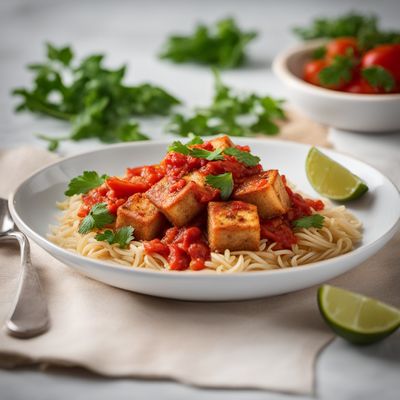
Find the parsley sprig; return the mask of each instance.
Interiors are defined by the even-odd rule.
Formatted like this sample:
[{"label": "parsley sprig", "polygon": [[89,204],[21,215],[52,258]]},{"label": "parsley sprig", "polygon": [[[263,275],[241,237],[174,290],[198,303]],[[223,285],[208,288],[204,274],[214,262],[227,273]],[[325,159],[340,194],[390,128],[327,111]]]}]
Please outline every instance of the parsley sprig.
[{"label": "parsley sprig", "polygon": [[170,36],[165,44],[159,58],[168,59],[176,63],[192,62],[217,66],[221,68],[233,68],[239,66],[245,62],[245,49],[249,42],[253,40],[258,34],[253,31],[244,32],[240,30],[235,21],[231,18],[226,18],[216,22],[215,26],[207,26],[203,24],[197,25],[193,34],[188,36],[176,35]]},{"label": "parsley sprig", "polygon": [[372,86],[376,88],[383,88],[387,92],[392,91],[395,86],[395,80],[392,74],[386,69],[380,66],[373,66],[366,68],[362,69],[362,75],[365,80]]},{"label": "parsley sprig", "polygon": [[118,244],[120,248],[127,248],[129,244],[134,238],[133,234],[134,228],[130,226],[124,226],[114,232],[111,230],[106,230],[103,232],[96,235],[95,238],[98,241],[105,241],[111,244]]},{"label": "parsley sprig", "polygon": [[230,155],[235,157],[238,161],[246,165],[247,166],[256,166],[260,162],[260,158],[257,156],[255,156],[248,152],[232,147],[224,150],[224,154]]},{"label": "parsley sprig", "polygon": [[305,40],[320,38],[357,37],[360,49],[367,50],[381,44],[389,44],[400,43],[400,32],[396,31],[384,31],[379,26],[377,15],[366,15],[359,13],[352,12],[335,18],[317,18],[308,27],[297,27],[293,29],[294,33],[301,38]]},{"label": "parsley sprig", "polygon": [[275,99],[268,96],[260,96],[254,93],[244,94],[237,94],[229,87],[222,82],[219,72],[215,69],[213,69],[215,79],[214,88],[214,96],[211,104],[207,107],[199,108],[195,109],[192,116],[185,116],[182,114],[174,114],[171,118],[169,123],[166,127],[166,132],[181,136],[188,136],[190,132],[198,136],[211,135],[215,135],[226,132],[231,136],[254,136],[255,134],[274,135],[280,131],[277,122],[285,119],[285,114],[282,107],[283,100]]},{"label": "parsley sprig", "polygon": [[322,85],[327,86],[335,85],[339,85],[343,83],[348,83],[352,78],[352,72],[356,64],[356,60],[353,54],[352,49],[347,49],[350,51],[345,55],[336,55],[330,65],[324,68],[319,72],[318,76]]},{"label": "parsley sprig", "polygon": [[90,231],[96,228],[100,229],[109,224],[113,223],[115,220],[115,216],[108,211],[106,203],[99,203],[94,205],[89,213],[82,221],[79,227],[78,232],[82,234],[88,233]]},{"label": "parsley sprig", "polygon": [[104,67],[104,54],[93,54],[77,62],[71,47],[56,47],[48,42],[47,47],[47,56],[43,63],[28,64],[28,68],[34,75],[31,87],[14,89],[13,94],[21,99],[15,111],[28,111],[67,121],[71,123],[71,130],[69,135],[61,138],[41,137],[49,142],[50,150],[55,150],[61,140],[72,140],[76,141],[91,138],[97,138],[103,142],[135,141],[149,139],[141,131],[139,124],[133,119],[138,116],[159,115],[167,115],[174,106],[181,102],[161,87],[146,83],[135,86],[128,86],[123,82],[128,66],[124,65],[116,69],[109,69]]},{"label": "parsley sprig", "polygon": [[200,144],[204,141],[200,138],[195,136],[192,140],[185,144],[180,141],[174,141],[168,148],[168,152],[175,152],[194,157],[198,158],[202,158],[211,161],[222,160],[224,159],[223,155],[226,154],[234,157],[240,162],[248,166],[256,166],[260,162],[260,158],[251,154],[251,153],[244,151],[234,147],[223,149],[216,149],[212,151],[207,150],[194,147],[195,148],[190,148],[194,144]]},{"label": "parsley sprig", "polygon": [[319,229],[323,227],[324,218],[325,217],[319,214],[314,214],[309,216],[303,217],[293,221],[292,224],[295,228],[309,228],[314,227]]},{"label": "parsley sprig", "polygon": [[234,184],[233,177],[231,172],[230,172],[218,175],[207,175],[206,178],[206,183],[215,188],[220,190],[221,199],[224,200],[228,200],[231,195],[233,190]]},{"label": "parsley sprig", "polygon": [[198,148],[193,148],[189,147],[193,144],[193,140],[186,144],[186,145],[179,141],[174,141],[168,148],[168,152],[175,152],[191,156],[197,158],[201,158],[205,159],[209,161],[223,160],[223,156],[221,155],[222,151],[221,149],[217,149],[212,151],[207,150]]},{"label": "parsley sprig", "polygon": [[100,176],[96,171],[84,171],[83,174],[76,177],[71,180],[68,185],[68,190],[63,193],[67,196],[72,196],[76,194],[84,194],[95,188],[100,186],[104,183],[108,176],[104,174]]}]

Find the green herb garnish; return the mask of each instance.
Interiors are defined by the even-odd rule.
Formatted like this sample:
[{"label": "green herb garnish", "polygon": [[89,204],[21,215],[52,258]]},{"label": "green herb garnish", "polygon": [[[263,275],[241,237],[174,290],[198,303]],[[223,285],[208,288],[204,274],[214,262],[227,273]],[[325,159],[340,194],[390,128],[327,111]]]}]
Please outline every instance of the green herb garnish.
[{"label": "green herb garnish", "polygon": [[84,194],[93,189],[100,186],[104,183],[108,176],[106,175],[99,176],[96,171],[84,171],[82,175],[76,177],[71,180],[68,185],[68,190],[63,193],[67,196],[72,196],[76,194]]},{"label": "green herb garnish", "polygon": [[380,66],[372,66],[367,68],[362,69],[362,77],[372,86],[376,88],[383,88],[387,92],[392,91],[395,86],[395,80],[392,74],[386,69]]},{"label": "green herb garnish", "polygon": [[180,36],[176,35],[169,37],[159,57],[163,59],[168,59],[176,63],[192,62],[217,66],[221,68],[231,68],[239,66],[245,61],[245,49],[248,43],[256,37],[257,33],[253,31],[245,32],[240,30],[235,21],[231,18],[227,18],[218,21],[215,26],[209,27],[202,24],[198,25],[192,35],[186,36]]},{"label": "green herb garnish", "polygon": [[101,229],[106,225],[115,222],[115,216],[109,213],[106,203],[99,203],[94,205],[89,213],[82,221],[79,227],[78,232],[82,234],[87,233],[95,228]]},{"label": "green herb garnish", "polygon": [[15,111],[28,111],[71,122],[71,132],[67,137],[57,138],[41,137],[49,142],[49,148],[55,150],[61,140],[81,140],[89,138],[97,138],[104,142],[132,141],[149,139],[140,130],[138,123],[132,119],[137,116],[158,115],[167,115],[173,106],[179,104],[179,100],[160,87],[148,83],[135,86],[128,86],[123,82],[126,71],[126,65],[116,69],[105,68],[103,64],[104,54],[95,54],[85,58],[78,63],[74,58],[74,53],[69,46],[57,48],[51,44],[47,44],[47,58],[44,62],[28,65],[28,69],[34,74],[33,82],[30,88],[19,88],[14,90],[13,94],[20,97],[21,101]]},{"label": "green herb garnish", "polygon": [[[168,152],[175,152],[191,156],[197,158],[201,158],[205,159],[209,161],[223,160],[225,158],[221,155],[222,151],[221,149],[217,149],[213,151],[209,151],[204,149],[193,147],[195,148],[190,148],[193,144],[193,139],[185,145],[179,141],[174,141],[168,148]],[[199,138],[201,141],[203,140]],[[198,141],[196,138],[196,142]],[[197,143],[200,144],[202,143]]]},{"label": "green herb garnish", "polygon": [[312,54],[312,58],[316,60],[319,59],[323,59],[326,55],[327,52],[326,47],[322,46],[320,46],[314,50]]},{"label": "green herb garnish", "polygon": [[351,50],[351,54],[343,55],[336,55],[333,60],[331,64],[320,71],[318,75],[320,81],[322,85],[326,86],[337,85],[350,82],[352,78],[352,72],[355,66],[356,62]]},{"label": "green herb garnish", "polygon": [[120,248],[127,248],[129,244],[134,238],[133,234],[134,228],[130,226],[124,226],[116,231],[115,233],[111,230],[106,230],[102,233],[96,235],[95,238],[98,241],[105,241],[111,244],[118,244]]},{"label": "green herb garnish", "polygon": [[199,158],[203,158],[209,161],[223,160],[225,158],[220,154],[222,153],[222,149],[218,149],[211,151],[206,150],[198,148],[195,148],[191,149],[190,154],[192,157]]},{"label": "green herb garnish", "polygon": [[324,220],[324,216],[323,216],[319,214],[314,214],[309,216],[303,217],[293,221],[292,225],[297,228],[309,228],[313,227],[318,228],[322,228]]},{"label": "green herb garnish", "polygon": [[166,128],[166,132],[182,136],[187,136],[191,133],[199,136],[210,135],[216,135],[222,133],[229,133],[230,136],[252,136],[256,134],[273,135],[279,133],[279,127],[277,121],[286,119],[282,106],[283,101],[272,98],[268,96],[259,96],[255,94],[236,95],[231,88],[223,84],[218,71],[213,69],[215,80],[215,88],[213,101],[208,107],[196,109],[193,116],[187,117],[181,114],[174,114]]},{"label": "green herb garnish", "polygon": [[246,165],[247,166],[256,166],[260,162],[260,158],[257,156],[255,156],[248,152],[237,149],[237,148],[232,147],[224,150],[224,154],[230,155],[235,157],[238,161]]},{"label": "green herb garnish", "polygon": [[317,18],[307,27],[297,27],[293,29],[294,33],[304,40],[323,38],[354,37],[357,38],[360,49],[367,50],[381,44],[389,44],[400,43],[400,32],[392,31],[384,31],[379,28],[378,23],[378,17],[375,15],[366,15],[353,12],[334,18]]},{"label": "green herb garnish", "polygon": [[220,190],[221,199],[224,200],[230,199],[229,198],[232,193],[234,184],[233,177],[231,172],[227,173],[226,173],[218,175],[207,175],[206,178],[206,183],[215,188]]}]

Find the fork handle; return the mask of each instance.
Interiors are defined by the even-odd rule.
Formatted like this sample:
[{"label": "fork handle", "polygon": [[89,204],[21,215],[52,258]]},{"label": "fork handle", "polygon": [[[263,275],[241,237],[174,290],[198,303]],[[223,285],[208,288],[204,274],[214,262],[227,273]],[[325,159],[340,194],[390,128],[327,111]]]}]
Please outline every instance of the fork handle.
[{"label": "fork handle", "polygon": [[30,247],[29,242],[24,234],[18,231],[13,231],[8,233],[8,237],[13,237],[17,239],[19,243],[21,251],[21,273],[15,302],[12,309],[9,317],[6,321],[6,327],[9,334],[16,337],[23,338],[27,338],[35,336],[47,330],[49,326],[49,315],[47,306],[36,269],[32,266],[30,256]]}]

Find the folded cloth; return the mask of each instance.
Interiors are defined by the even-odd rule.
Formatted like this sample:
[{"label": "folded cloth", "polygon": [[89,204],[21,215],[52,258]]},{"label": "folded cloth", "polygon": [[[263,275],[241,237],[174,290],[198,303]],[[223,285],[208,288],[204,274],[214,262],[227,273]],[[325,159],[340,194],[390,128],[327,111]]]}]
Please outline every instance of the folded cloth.
[{"label": "folded cloth", "polygon": [[[25,341],[9,337],[3,330],[0,334],[0,366],[10,368],[26,364],[77,366],[111,377],[135,377],[172,379],[190,384],[211,387],[267,389],[308,395],[313,392],[314,368],[317,353],[334,337],[322,320],[317,309],[315,287],[298,292],[254,301],[225,303],[200,303],[169,300],[132,293],[111,287],[80,275],[56,260],[32,242],[32,260],[39,273],[48,303],[51,317],[51,328],[46,334]],[[376,297],[396,305],[400,303],[398,256],[399,234],[381,252],[362,265],[332,282],[332,283]],[[0,195],[5,197],[21,178],[31,173],[32,169],[53,160],[55,156],[31,147],[0,152]],[[0,323],[7,315],[15,295],[19,269],[18,247],[0,243]]]}]

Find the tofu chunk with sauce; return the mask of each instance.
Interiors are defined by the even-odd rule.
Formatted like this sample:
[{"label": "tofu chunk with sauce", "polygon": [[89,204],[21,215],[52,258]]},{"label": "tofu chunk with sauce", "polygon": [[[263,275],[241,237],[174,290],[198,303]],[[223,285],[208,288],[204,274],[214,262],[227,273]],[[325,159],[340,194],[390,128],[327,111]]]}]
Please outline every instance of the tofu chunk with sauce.
[{"label": "tofu chunk with sauce", "polygon": [[224,252],[227,248],[232,251],[241,250],[257,251],[259,249],[260,237],[260,225],[257,207],[251,204],[239,201],[232,201],[228,202],[210,202],[208,205],[208,237],[209,245],[212,251]]},{"label": "tofu chunk with sauce", "polygon": [[202,188],[196,183],[190,180],[182,179],[177,182],[171,182],[168,177],[164,177],[146,192],[146,196],[166,217],[174,226],[181,227],[188,223],[198,214],[202,211],[205,206],[205,202],[201,201]]},{"label": "tofu chunk with sauce", "polygon": [[128,198],[125,204],[118,208],[116,223],[116,229],[125,226],[132,226],[134,229],[134,237],[139,240],[152,240],[158,236],[166,223],[166,220],[164,216],[146,197],[143,193],[137,193]]},{"label": "tofu chunk with sauce", "polygon": [[224,135],[211,140],[210,141],[214,149],[219,149],[224,150],[227,148],[236,146],[234,144],[228,136]]},{"label": "tofu chunk with sauce", "polygon": [[291,203],[283,182],[277,170],[269,170],[253,176],[249,177],[236,188],[233,194],[233,198],[239,200],[253,204],[257,206],[258,212],[261,218],[269,218],[285,214],[291,206]]}]

